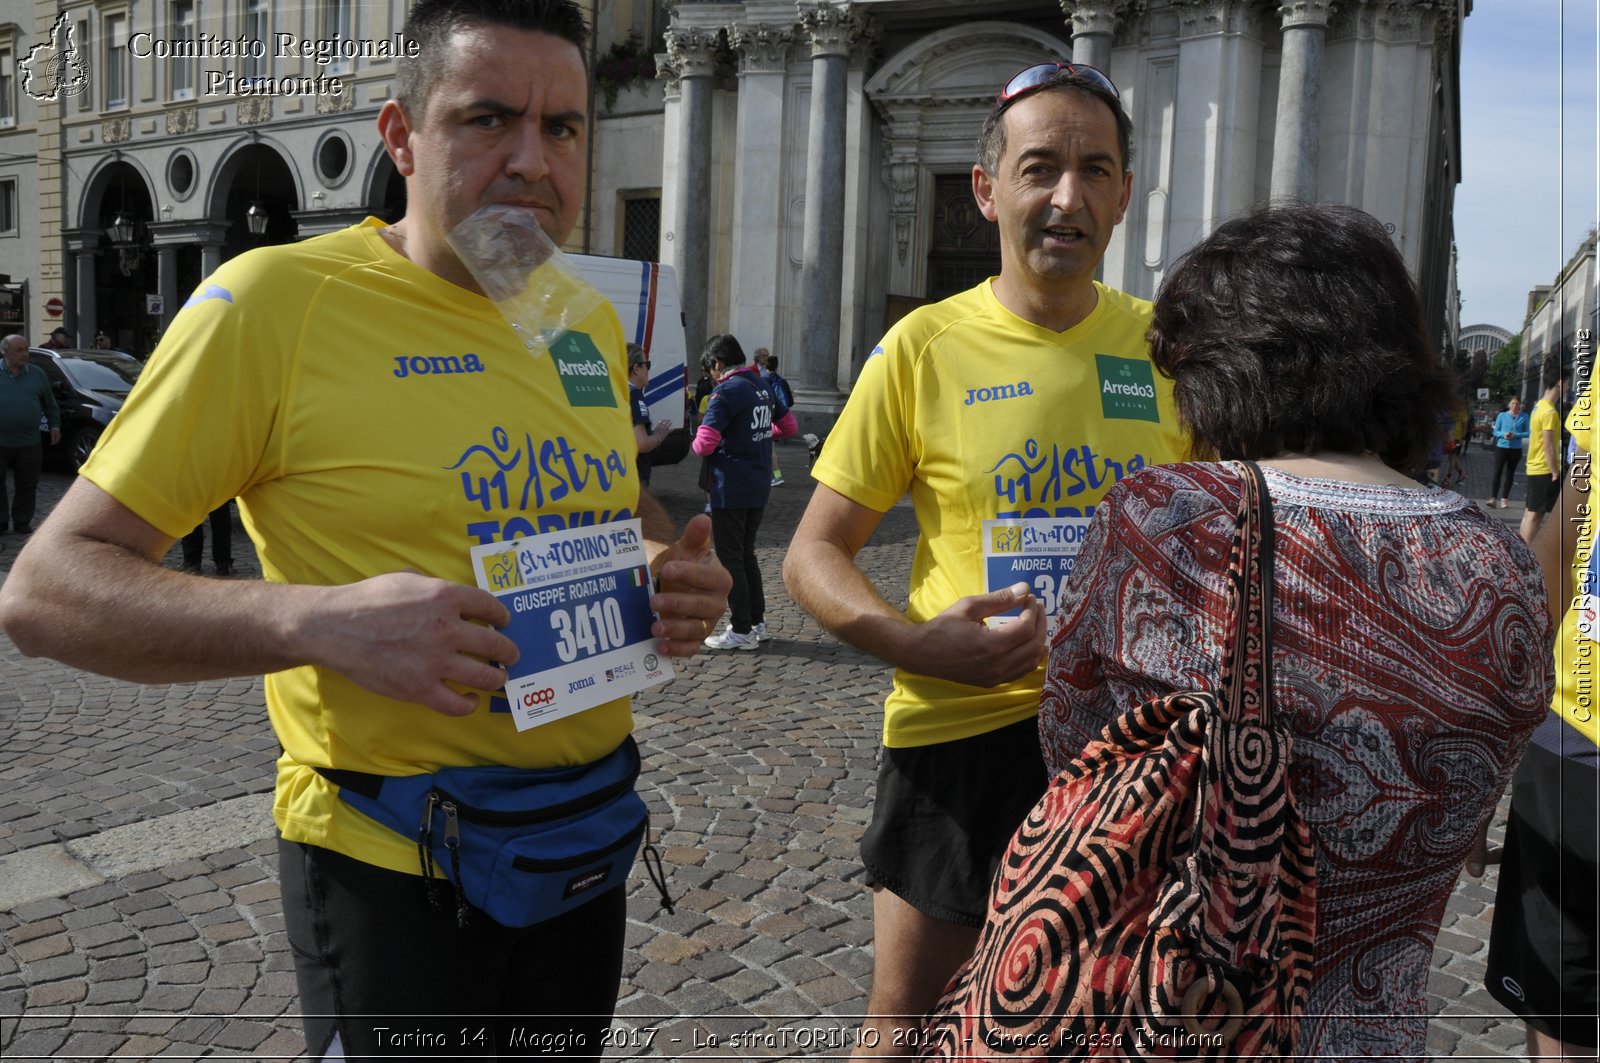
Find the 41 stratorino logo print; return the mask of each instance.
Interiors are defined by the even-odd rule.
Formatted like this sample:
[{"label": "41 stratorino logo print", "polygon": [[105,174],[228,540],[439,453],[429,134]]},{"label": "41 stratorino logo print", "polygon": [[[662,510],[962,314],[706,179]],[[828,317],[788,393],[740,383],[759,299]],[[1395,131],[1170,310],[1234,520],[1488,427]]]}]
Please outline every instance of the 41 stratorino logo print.
[{"label": "41 stratorino logo print", "polygon": [[62,12],[56,19],[46,41],[32,47],[27,58],[17,64],[22,72],[22,86],[25,93],[37,101],[46,102],[79,95],[88,89],[89,83],[87,62],[78,49],[69,13]]}]

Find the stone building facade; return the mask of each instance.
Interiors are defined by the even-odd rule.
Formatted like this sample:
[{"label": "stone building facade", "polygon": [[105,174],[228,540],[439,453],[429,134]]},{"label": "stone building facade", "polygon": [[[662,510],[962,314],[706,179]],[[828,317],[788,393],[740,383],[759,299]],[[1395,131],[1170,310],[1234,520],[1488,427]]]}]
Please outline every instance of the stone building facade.
[{"label": "stone building facade", "polygon": [[[1360,205],[1386,222],[1422,289],[1435,335],[1454,346],[1450,211],[1461,168],[1456,100],[1460,28],[1472,0],[980,0],[958,7],[936,0],[681,0],[610,0],[600,11],[592,62],[598,72],[631,37],[655,52],[662,80],[627,79],[596,102],[589,204],[569,249],[666,260],[678,270],[692,347],[709,332],[733,331],[750,347],[771,346],[811,410],[835,410],[884,328],[911,307],[967,287],[998,269],[998,243],[969,194],[974,140],[999,84],[1030,62],[1070,58],[1106,68],[1136,123],[1134,199],[1102,269],[1107,283],[1150,297],[1175,258],[1225,218],[1280,194]],[[105,328],[124,349],[148,351],[186,293],[218,262],[244,248],[331,231],[370,213],[392,218],[403,206],[403,184],[384,153],[373,122],[392,85],[395,61],[377,50],[404,23],[406,0],[0,0],[0,269],[21,327],[35,340],[61,321],[85,342]],[[374,46],[357,56],[305,54],[305,45],[333,38]],[[261,54],[226,54],[228,42],[261,42]],[[198,42],[212,51],[186,60],[173,42]]]},{"label": "stone building facade", "polygon": [[[1285,197],[1358,205],[1385,222],[1422,291],[1432,333],[1446,350],[1456,345],[1451,212],[1461,170],[1458,108],[1459,32],[1471,0],[1065,0],[1022,4],[981,0],[957,6],[923,0],[683,2],[676,7],[660,64],[667,83],[661,129],[663,258],[677,267],[692,339],[725,329],[778,353],[804,407],[835,410],[884,327],[911,307],[968,286],[999,268],[996,238],[971,201],[970,175],[977,132],[1000,84],[1029,63],[1065,59],[1101,66],[1118,85],[1136,128],[1133,202],[1105,257],[1104,281],[1150,298],[1175,259],[1223,220],[1267,199]],[[651,144],[642,146],[637,169],[657,164]]]}]

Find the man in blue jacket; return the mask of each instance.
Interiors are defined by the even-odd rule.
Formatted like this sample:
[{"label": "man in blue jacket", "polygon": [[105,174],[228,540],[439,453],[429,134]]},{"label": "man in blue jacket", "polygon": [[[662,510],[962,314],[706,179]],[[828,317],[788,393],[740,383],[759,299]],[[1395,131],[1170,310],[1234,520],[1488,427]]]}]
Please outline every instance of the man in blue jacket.
[{"label": "man in blue jacket", "polygon": [[735,336],[723,334],[708,339],[705,350],[717,382],[691,447],[695,453],[709,459],[707,487],[710,498],[714,550],[734,583],[729,594],[730,620],[725,629],[706,638],[703,645],[712,649],[754,650],[767,636],[764,620],[765,600],[755,546],[756,537],[772,485],[772,439],[795,434],[797,424],[787,405],[775,397],[765,377],[754,364],[747,367],[745,355]]},{"label": "man in blue jacket", "polygon": [[11,529],[20,534],[31,533],[43,452],[40,437],[41,419],[47,423],[52,445],[59,443],[61,437],[59,408],[45,372],[29,363],[28,344],[25,336],[13,334],[0,341],[3,366],[0,370],[0,534],[6,531],[6,470],[11,470],[15,485],[9,508]]}]

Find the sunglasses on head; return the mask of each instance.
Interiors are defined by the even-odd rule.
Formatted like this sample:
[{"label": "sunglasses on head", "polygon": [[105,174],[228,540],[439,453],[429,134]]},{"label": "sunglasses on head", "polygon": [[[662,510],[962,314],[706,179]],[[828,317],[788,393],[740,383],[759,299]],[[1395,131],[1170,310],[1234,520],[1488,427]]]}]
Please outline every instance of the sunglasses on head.
[{"label": "sunglasses on head", "polygon": [[1009,80],[997,95],[995,107],[996,115],[1004,110],[1014,101],[1043,86],[1060,72],[1065,71],[1071,80],[1091,90],[1105,94],[1115,101],[1120,102],[1120,93],[1107,75],[1091,65],[1064,62],[1040,63],[1021,70]]}]

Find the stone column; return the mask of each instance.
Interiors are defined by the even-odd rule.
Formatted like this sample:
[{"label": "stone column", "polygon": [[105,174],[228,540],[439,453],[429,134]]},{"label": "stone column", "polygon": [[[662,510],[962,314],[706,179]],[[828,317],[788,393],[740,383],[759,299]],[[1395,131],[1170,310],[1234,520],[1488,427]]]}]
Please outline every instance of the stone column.
[{"label": "stone column", "polygon": [[1312,202],[1316,197],[1316,188],[1322,55],[1332,0],[1287,0],[1278,7],[1282,18],[1282,51],[1270,187],[1272,199],[1291,198]]},{"label": "stone column", "polygon": [[157,291],[161,298],[162,308],[160,319],[160,328],[163,333],[171,322],[178,308],[177,302],[176,247],[169,245],[157,246]]},{"label": "stone column", "polygon": [[[101,235],[100,231],[80,230],[64,234],[68,252],[75,266],[75,291],[69,295],[69,303],[63,322],[72,334],[74,345],[89,346],[98,328],[96,289],[96,255]],[[56,327],[57,322],[47,320],[50,329]]]},{"label": "stone column", "polygon": [[1071,24],[1073,49],[1071,58],[1074,63],[1087,64],[1109,74],[1113,39],[1118,13],[1122,5],[1121,0],[1061,0],[1062,11]]},{"label": "stone column", "polygon": [[[730,25],[726,33],[739,58],[732,241],[730,329],[747,349],[775,345],[783,227],[787,212],[781,196],[784,137],[783,107],[788,54],[794,34],[790,27],[761,24]],[[778,351],[781,358],[790,352]]]},{"label": "stone column", "polygon": [[697,358],[707,338],[711,243],[711,213],[712,81],[718,32],[695,27],[678,27],[666,31],[667,55],[680,83],[680,162],[677,199],[674,208],[674,245],[676,269],[684,313],[687,348],[691,360]]},{"label": "stone column", "polygon": [[837,388],[845,211],[844,202],[848,59],[851,46],[861,27],[861,19],[848,6],[801,2],[799,15],[811,42],[813,65],[804,210],[803,259],[801,269],[801,346],[793,377],[795,384],[832,391]]}]

